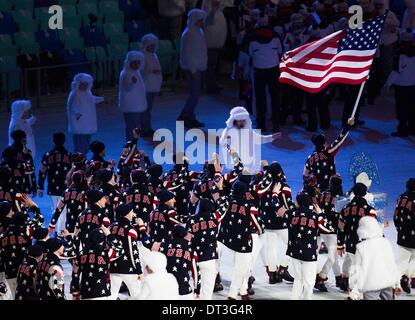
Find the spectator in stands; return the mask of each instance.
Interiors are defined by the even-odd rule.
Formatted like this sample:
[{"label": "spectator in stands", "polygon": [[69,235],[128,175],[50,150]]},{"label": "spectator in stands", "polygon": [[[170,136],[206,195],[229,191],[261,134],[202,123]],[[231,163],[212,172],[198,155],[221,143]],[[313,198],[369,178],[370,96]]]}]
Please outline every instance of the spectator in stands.
[{"label": "spectator in stands", "polygon": [[124,66],[121,72],[119,80],[119,109],[123,114],[126,127],[125,132],[127,141],[131,140],[132,138],[133,129],[138,128],[142,129],[146,127],[145,122],[145,112],[147,108],[146,90],[143,79],[140,72],[144,67],[144,55],[138,51],[129,51],[124,62]]},{"label": "spectator in stands", "polygon": [[91,75],[84,73],[75,75],[71,87],[71,91],[68,97],[67,104],[68,127],[68,131],[73,134],[74,151],[86,154],[88,151],[92,135],[97,132],[97,125],[96,104],[103,102],[105,98],[94,96],[91,92],[94,80]]},{"label": "spectator in stands", "polygon": [[196,120],[195,113],[200,94],[202,72],[206,71],[207,65],[207,46],[203,27],[206,16],[205,11],[198,9],[192,9],[188,14],[188,18],[187,27],[182,35],[180,50],[180,64],[186,76],[189,86],[189,95],[180,115],[177,120],[184,121],[184,125],[189,128],[196,127],[204,127],[203,123]]},{"label": "spectator in stands", "polygon": [[155,97],[161,90],[162,80],[163,82],[161,66],[156,52],[159,41],[157,37],[153,34],[147,34],[141,39],[141,43],[145,61],[145,65],[142,73],[146,91],[147,105],[147,109],[144,116],[145,118],[143,123],[144,127],[141,136],[146,137],[152,137],[154,133],[151,124],[151,114]]},{"label": "spectator in stands", "polygon": [[223,10],[224,0],[203,0],[202,8],[207,14],[205,25],[205,34],[208,51],[208,59],[206,75],[206,80],[207,92],[212,94],[219,93],[220,89],[216,81],[216,76],[215,76],[221,50],[224,47],[227,35],[227,22],[222,11]]},{"label": "spectator in stands", "polygon": [[11,133],[17,130],[23,130],[26,134],[26,146],[31,152],[33,159],[35,158],[36,150],[34,133],[33,132],[32,127],[36,121],[36,117],[32,115],[31,108],[32,106],[30,100],[17,100],[12,103],[11,110],[11,118],[9,126],[9,145],[12,145],[14,141],[11,136]]},{"label": "spectator in stands", "polygon": [[180,35],[182,24],[183,16],[186,10],[186,3],[189,0],[158,0],[158,10],[160,17],[164,18],[167,22],[168,28],[170,34],[169,35],[172,40],[177,39]]}]

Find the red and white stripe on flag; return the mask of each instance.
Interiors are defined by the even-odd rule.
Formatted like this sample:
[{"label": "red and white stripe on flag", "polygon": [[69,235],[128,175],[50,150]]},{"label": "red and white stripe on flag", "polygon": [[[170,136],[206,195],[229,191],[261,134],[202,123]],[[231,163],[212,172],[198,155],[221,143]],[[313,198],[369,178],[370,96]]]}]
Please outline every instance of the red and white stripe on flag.
[{"label": "red and white stripe on flag", "polygon": [[323,38],[304,45],[286,53],[281,60],[280,67],[280,82],[295,86],[309,93],[316,93],[325,88],[328,84],[333,83],[353,84],[355,85],[360,84],[367,79],[376,49],[368,50],[343,50],[338,52],[339,41],[346,35],[343,31],[338,31]]}]

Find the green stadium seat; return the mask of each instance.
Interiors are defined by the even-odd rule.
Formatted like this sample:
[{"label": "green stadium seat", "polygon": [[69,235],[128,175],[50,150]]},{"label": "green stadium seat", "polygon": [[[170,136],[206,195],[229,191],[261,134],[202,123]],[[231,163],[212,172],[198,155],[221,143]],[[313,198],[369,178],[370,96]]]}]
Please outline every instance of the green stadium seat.
[{"label": "green stadium seat", "polygon": [[104,0],[99,3],[99,9],[101,13],[108,13],[116,11],[120,11],[118,1],[114,0],[112,1]]},{"label": "green stadium seat", "polygon": [[22,10],[20,9],[26,10],[31,10],[29,11],[33,12],[34,5],[34,1],[32,0],[12,0],[11,2],[13,3],[14,9],[15,10]]},{"label": "green stadium seat", "polygon": [[98,15],[98,8],[96,3],[90,2],[82,2],[78,4],[78,14],[82,16],[87,16],[91,13],[95,15]]},{"label": "green stadium seat", "polygon": [[75,37],[79,37],[80,33],[78,29],[71,27],[66,27],[61,30],[58,30],[58,33],[61,40],[63,40],[66,38]]},{"label": "green stadium seat", "polygon": [[124,13],[120,11],[114,11],[112,12],[108,12],[104,14],[104,19],[106,24],[109,23],[114,23],[123,24],[124,22]]},{"label": "green stadium seat", "polygon": [[79,30],[81,26],[82,22],[82,16],[78,15],[74,16],[65,16],[64,14],[63,21],[63,28],[75,28]]},{"label": "green stadium seat", "polygon": [[105,49],[102,47],[86,47],[85,50],[85,56],[87,57],[88,61],[92,62],[92,73],[94,77],[96,80],[101,82],[105,80],[105,74],[106,58],[107,60]]},{"label": "green stadium seat", "polygon": [[71,5],[76,6],[77,4],[77,0],[60,0],[58,1],[59,5]]},{"label": "green stadium seat", "polygon": [[22,22],[18,25],[18,27],[20,32],[33,32],[37,30],[38,30],[39,25],[39,21],[35,20],[30,20]]},{"label": "green stadium seat", "polygon": [[40,44],[36,43],[32,43],[27,45],[22,45],[19,49],[20,54],[39,54],[40,50]]},{"label": "green stadium seat", "polygon": [[0,48],[1,56],[16,56],[17,52],[17,48],[13,44],[11,36],[6,34],[0,34]]},{"label": "green stadium seat", "polygon": [[19,24],[23,22],[33,20],[33,11],[24,9],[19,9],[14,11],[13,12],[13,16],[16,23]]},{"label": "green stadium seat", "polygon": [[175,68],[176,62],[175,64],[176,51],[174,50],[173,43],[169,40],[160,40],[160,42],[157,51],[162,69],[163,74],[168,75],[172,74],[175,72]]},{"label": "green stadium seat", "polygon": [[0,48],[11,46],[13,46],[13,42],[11,36],[7,34],[0,34]]},{"label": "green stadium seat", "polygon": [[111,36],[124,33],[123,26],[122,24],[116,23],[108,23],[104,25],[104,32],[107,38],[111,37]]},{"label": "green stadium seat", "polygon": [[38,7],[40,8],[35,8],[34,11],[35,19],[40,20],[38,19],[43,19],[45,17],[50,17],[49,13],[48,12],[48,8],[46,7]]},{"label": "green stadium seat", "polygon": [[16,63],[16,56],[6,56],[0,55],[0,73],[2,78],[2,82],[4,85],[4,90],[8,89],[9,92],[11,92],[19,90],[21,85],[20,82],[20,69]]},{"label": "green stadium seat", "polygon": [[14,35],[15,39],[15,43],[17,47],[21,47],[27,45],[38,42],[36,40],[35,33],[33,32],[19,32]]},{"label": "green stadium seat", "polygon": [[117,59],[124,58],[128,51],[128,43],[114,43],[108,47],[109,57],[112,59]]},{"label": "green stadium seat", "polygon": [[12,11],[12,3],[10,1],[6,0],[2,0],[1,2],[0,0],[0,11],[4,11],[2,12],[8,11]]},{"label": "green stadium seat", "polygon": [[68,5],[62,5],[63,15],[64,20],[66,17],[73,16],[77,16],[77,13],[76,6],[67,4]]},{"label": "green stadium seat", "polygon": [[129,40],[129,35],[126,33],[121,33],[116,35],[112,35],[109,37],[109,41],[110,45],[115,44],[119,44],[117,43],[124,44],[128,44]]},{"label": "green stadium seat", "polygon": [[79,36],[75,37],[68,37],[63,39],[63,42],[66,49],[80,49],[82,50],[84,46],[84,39]]}]

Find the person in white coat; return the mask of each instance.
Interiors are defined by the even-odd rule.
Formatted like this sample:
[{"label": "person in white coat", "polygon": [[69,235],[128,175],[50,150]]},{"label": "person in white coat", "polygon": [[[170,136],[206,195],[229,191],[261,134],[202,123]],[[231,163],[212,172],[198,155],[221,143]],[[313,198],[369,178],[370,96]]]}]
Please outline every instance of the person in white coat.
[{"label": "person in white coat", "polygon": [[143,262],[145,266],[145,275],[142,281],[142,286],[140,294],[138,297],[139,300],[179,300],[179,287],[176,279],[173,274],[167,272],[166,268],[167,264],[167,258],[163,253],[149,250],[141,247],[140,253],[142,254]]},{"label": "person in white coat", "polygon": [[253,130],[250,115],[244,107],[240,106],[237,106],[230,110],[230,115],[226,123],[226,127],[223,131],[219,141],[221,148],[221,155],[224,159],[223,162],[227,168],[233,169],[234,163],[227,150],[233,148],[240,158],[247,172],[254,174],[255,170],[260,169],[261,153],[261,144],[271,142],[282,135],[279,132],[271,135],[262,135]]},{"label": "person in white coat", "polygon": [[147,105],[147,109],[144,114],[145,119],[143,124],[144,126],[141,136],[146,137],[152,137],[154,133],[151,124],[151,114],[153,107],[153,103],[156,95],[161,91],[161,87],[163,79],[162,74],[161,65],[156,52],[159,43],[159,39],[153,34],[151,33],[143,36],[141,40],[142,50],[144,55],[145,63],[142,73],[143,78],[146,90]]},{"label": "person in white coat", "polygon": [[188,89],[188,97],[184,106],[177,120],[179,121],[183,121],[186,128],[204,127],[203,123],[196,120],[195,114],[195,110],[197,106],[200,95],[202,73],[207,69],[207,47],[206,40],[203,28],[206,15],[205,11],[198,9],[193,9],[189,11],[188,16],[187,27],[183,33],[181,38],[180,55],[180,65],[185,74],[189,86]]},{"label": "person in white coat", "polygon": [[68,130],[73,136],[74,152],[80,152],[86,154],[88,151],[92,135],[97,132],[97,123],[96,104],[103,102],[104,98],[93,95],[91,90],[92,90],[94,78],[90,75],[85,73],[80,73],[74,76],[71,87],[71,91],[68,97],[67,104]]},{"label": "person in white coat", "polygon": [[207,92],[212,94],[219,93],[220,89],[216,80],[216,70],[219,59],[221,49],[224,47],[227,35],[227,22],[223,12],[224,6],[224,0],[204,0],[202,4],[202,8],[207,14],[204,31],[208,50],[208,58],[206,74],[206,80]]},{"label": "person in white coat", "polygon": [[26,133],[26,146],[31,152],[33,159],[35,158],[36,150],[34,132],[32,128],[36,121],[36,117],[31,114],[31,108],[32,106],[30,100],[17,100],[12,103],[11,110],[11,117],[9,127],[9,145],[12,145],[14,141],[11,136],[12,131],[21,130]]},{"label": "person in white coat", "polygon": [[383,236],[383,231],[377,220],[367,216],[360,219],[357,233],[360,241],[356,247],[355,261],[351,271],[350,280],[350,286],[352,289],[349,294],[349,299],[358,299],[363,296],[363,300],[393,300],[395,291],[399,292],[400,286],[399,284],[401,276],[396,263],[392,246],[388,239]]},{"label": "person in white coat", "polygon": [[140,70],[143,70],[145,61],[143,53],[136,51],[131,51],[127,53],[123,68],[119,78],[119,109],[123,114],[125,122],[126,128],[125,127],[126,140],[129,141],[133,138],[133,129],[138,128],[145,129],[145,112],[147,108],[146,89]]}]

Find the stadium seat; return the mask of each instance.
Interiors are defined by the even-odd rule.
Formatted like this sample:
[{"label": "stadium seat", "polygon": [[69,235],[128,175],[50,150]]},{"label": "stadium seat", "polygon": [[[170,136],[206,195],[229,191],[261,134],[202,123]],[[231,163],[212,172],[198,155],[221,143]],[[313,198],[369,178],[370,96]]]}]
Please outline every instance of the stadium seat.
[{"label": "stadium seat", "polygon": [[126,33],[120,33],[122,34],[112,35],[109,37],[109,41],[110,45],[118,43],[124,44],[128,44],[129,40],[129,35]]},{"label": "stadium seat", "polygon": [[173,47],[173,43],[169,40],[160,40],[160,42],[157,51],[162,69],[163,74],[168,75],[173,74],[175,70],[175,65],[174,60],[175,62],[176,53]]},{"label": "stadium seat", "polygon": [[99,3],[99,11],[104,14],[120,10],[118,2],[115,0],[114,1],[108,0],[104,0]]},{"label": "stadium seat", "polygon": [[140,51],[141,50],[141,46],[140,42],[131,42],[130,45],[130,50]]},{"label": "stadium seat", "polygon": [[17,26],[12,15],[8,12],[3,11],[1,12],[0,25],[0,34],[10,34],[10,35],[16,32],[17,30]]},{"label": "stadium seat", "polygon": [[16,46],[19,47],[31,44],[36,43],[36,38],[34,32],[19,32],[14,35],[15,41]]},{"label": "stadium seat", "polygon": [[117,11],[108,12],[104,13],[104,19],[105,23],[115,23],[124,24],[124,15],[122,11],[117,10]]},{"label": "stadium seat", "polygon": [[62,42],[65,38],[75,37],[78,37],[80,34],[79,30],[75,28],[69,27],[65,28],[61,29],[63,30],[58,30],[59,37]]},{"label": "stadium seat", "polygon": [[110,58],[113,63],[113,72],[114,78],[118,78],[121,69],[123,65],[123,62],[128,51],[128,43],[116,43],[108,47],[109,58]]},{"label": "stadium seat", "polygon": [[34,1],[32,0],[12,0],[13,6],[15,11],[18,10],[28,10],[32,12],[33,12],[34,5]]},{"label": "stadium seat", "polygon": [[13,44],[11,36],[7,34],[0,34],[0,46],[1,56],[15,56],[17,51],[17,49]]},{"label": "stadium seat", "polygon": [[96,80],[101,82],[109,79],[105,79],[105,74],[107,63],[107,58],[105,50],[103,47],[86,47],[85,50],[85,54],[89,62],[90,61],[92,65],[92,73],[93,75]]},{"label": "stadium seat", "polygon": [[82,17],[86,17],[91,13],[97,16],[99,15],[98,12],[98,8],[96,2],[80,2],[78,5],[78,14],[82,16]]},{"label": "stadium seat", "polygon": [[63,46],[61,40],[60,42],[60,37],[57,30],[53,30],[47,29],[45,30],[41,30],[36,33],[36,38],[39,43],[42,50],[43,51],[47,51],[56,52],[61,51],[61,50]]},{"label": "stadium seat", "polygon": [[72,16],[76,16],[77,14],[76,6],[67,4],[68,5],[62,5],[62,7],[64,19],[67,17]]},{"label": "stadium seat", "polygon": [[[67,49],[63,51],[63,55],[64,63],[67,64],[73,64],[85,62],[89,61],[86,58],[84,53],[79,49]],[[76,74],[81,73],[87,73],[91,72],[91,66],[88,64],[81,64],[77,65],[71,66],[71,78],[73,78]]]},{"label": "stadium seat", "polygon": [[20,89],[20,69],[17,65],[16,56],[6,56],[0,55],[0,73],[2,78],[2,82],[9,92],[16,91]]},{"label": "stadium seat", "polygon": [[120,9],[124,11],[125,12],[129,10],[134,10],[139,9],[141,8],[139,0],[119,0],[119,5]]},{"label": "stadium seat", "polygon": [[67,37],[63,39],[64,47],[67,49],[83,49],[84,45],[84,39],[79,36],[75,37]]},{"label": "stadium seat", "polygon": [[139,41],[141,40],[142,36],[150,32],[150,29],[148,25],[143,21],[129,21],[127,25],[127,31],[130,37],[130,42],[134,42]]},{"label": "stadium seat", "polygon": [[33,11],[24,9],[21,9],[13,11],[13,16],[16,23],[19,24],[24,22],[33,20]]},{"label": "stadium seat", "polygon": [[4,12],[8,11],[12,11],[13,7],[11,2],[7,0],[3,0],[1,1],[0,2],[0,11]]},{"label": "stadium seat", "polygon": [[121,34],[124,32],[122,24],[116,23],[110,23],[104,25],[104,32],[106,37],[108,38],[113,35],[120,34]]},{"label": "stadium seat", "polygon": [[58,0],[58,4],[61,5],[71,5],[76,6],[78,2],[77,0]]},{"label": "stadium seat", "polygon": [[35,8],[44,7],[48,8],[49,7],[53,5],[55,5],[59,3],[55,0],[35,0],[34,3]]},{"label": "stadium seat", "polygon": [[37,43],[31,43],[27,45],[21,45],[23,46],[19,47],[19,53],[22,54],[39,54],[39,53],[41,49],[39,44]]},{"label": "stadium seat", "polygon": [[20,32],[33,32],[37,30],[38,30],[39,24],[39,22],[38,21],[33,19],[34,20],[29,20],[19,23],[19,24],[18,28]]}]

